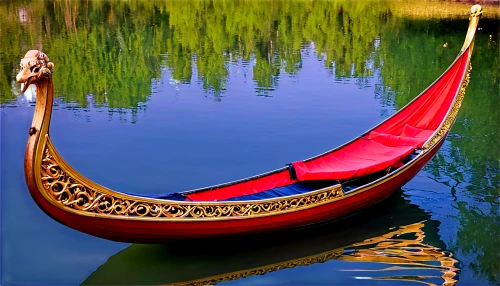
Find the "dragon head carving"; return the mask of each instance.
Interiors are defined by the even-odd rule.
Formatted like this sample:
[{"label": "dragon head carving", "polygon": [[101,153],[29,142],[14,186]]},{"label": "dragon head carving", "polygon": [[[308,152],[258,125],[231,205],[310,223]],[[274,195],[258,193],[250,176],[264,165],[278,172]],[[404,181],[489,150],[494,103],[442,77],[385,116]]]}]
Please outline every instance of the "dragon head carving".
[{"label": "dragon head carving", "polygon": [[16,77],[16,81],[23,84],[22,88],[22,92],[25,92],[29,85],[36,82],[42,78],[50,75],[51,73],[50,69],[54,66],[45,53],[37,50],[29,50],[26,54],[20,63],[20,70]]}]

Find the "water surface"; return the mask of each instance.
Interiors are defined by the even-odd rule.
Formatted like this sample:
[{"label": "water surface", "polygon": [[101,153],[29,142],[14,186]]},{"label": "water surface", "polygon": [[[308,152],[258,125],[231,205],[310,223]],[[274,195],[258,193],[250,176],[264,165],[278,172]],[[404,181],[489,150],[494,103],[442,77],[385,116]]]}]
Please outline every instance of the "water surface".
[{"label": "water surface", "polygon": [[[225,281],[229,283],[272,284],[375,284],[428,283],[495,284],[499,282],[499,141],[499,7],[485,7],[472,59],[471,80],[457,121],[440,152],[416,177],[386,203],[348,221],[300,232],[301,240],[280,236],[263,245],[247,238],[235,252],[226,250],[223,243],[212,243],[220,248],[182,252],[187,243],[151,246],[116,243],[79,233],[48,218],[32,201],[24,184],[23,153],[33,112],[33,102],[21,94],[14,80],[20,59],[28,49],[43,49],[54,63],[55,103],[50,135],[62,156],[86,177],[117,191],[149,194],[182,191],[233,180],[261,173],[322,153],[357,136],[401,108],[442,73],[457,55],[466,33],[468,5],[394,1],[349,2],[345,1],[273,1],[121,2],[13,1],[0,3],[0,54],[1,154],[2,284],[160,284],[229,277],[226,273],[244,272],[311,257],[322,263],[307,263]],[[403,251],[406,246],[393,242],[404,233],[404,241],[418,245],[417,253],[434,253],[419,269],[419,259]],[[377,250],[383,262],[358,260]],[[383,259],[396,256],[404,259],[412,268]],[[382,237],[390,249],[366,241]],[[334,258],[322,262],[318,255],[327,252]],[[127,269],[125,277],[118,269]],[[176,264],[174,271],[165,271]]]}]

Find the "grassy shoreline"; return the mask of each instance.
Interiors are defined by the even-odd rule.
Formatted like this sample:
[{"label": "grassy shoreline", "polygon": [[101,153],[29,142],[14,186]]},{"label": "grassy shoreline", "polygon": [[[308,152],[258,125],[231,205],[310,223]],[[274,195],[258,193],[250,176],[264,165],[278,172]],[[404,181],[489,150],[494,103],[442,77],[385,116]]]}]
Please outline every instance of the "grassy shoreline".
[{"label": "grassy shoreline", "polygon": [[391,3],[392,8],[395,16],[400,16],[409,17],[414,19],[429,18],[439,18],[460,17],[464,16],[473,4],[480,4],[483,8],[483,17],[492,18],[500,18],[500,1],[472,1],[468,0],[462,1],[425,0],[417,1],[413,0],[398,0]]}]

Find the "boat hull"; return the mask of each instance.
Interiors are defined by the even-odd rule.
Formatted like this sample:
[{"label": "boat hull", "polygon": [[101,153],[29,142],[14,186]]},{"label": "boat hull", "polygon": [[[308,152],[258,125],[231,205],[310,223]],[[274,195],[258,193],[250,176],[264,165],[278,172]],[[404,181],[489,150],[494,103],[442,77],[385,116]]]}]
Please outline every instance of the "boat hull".
[{"label": "boat hull", "polygon": [[[349,161],[347,156],[333,157],[353,163],[352,170],[363,170],[359,177],[367,179],[366,175],[377,175],[385,169],[386,175],[355,189],[345,192],[343,188],[353,181],[339,181],[353,178],[335,178],[330,176],[347,170],[334,168],[326,170],[319,164],[320,171],[307,169],[314,177],[309,180],[327,180],[340,182],[335,185],[303,193],[253,200],[231,201],[226,199],[228,192],[236,190],[238,194],[246,195],[287,185],[300,179],[293,168],[276,170],[268,173],[221,185],[176,194],[181,199],[143,197],[114,191],[97,184],[86,178],[75,170],[58,154],[49,137],[49,128],[53,99],[53,86],[50,69],[53,65],[45,54],[36,50],[29,51],[21,61],[21,70],[15,80],[26,85],[35,81],[37,86],[37,103],[25,156],[25,172],[28,189],[37,205],[52,218],[69,227],[91,235],[115,241],[141,243],[160,243],[171,240],[243,235],[297,228],[341,218],[360,211],[388,197],[407,183],[426,165],[439,150],[456,119],[469,80],[470,62],[475,32],[482,10],[478,4],[471,8],[469,28],[464,45],[455,61],[437,80],[411,102],[391,117],[358,138],[336,149],[303,162],[320,161],[339,150],[347,154],[365,154],[358,156],[351,156],[362,160]],[[219,196],[196,200],[195,195],[201,196],[213,192]]]},{"label": "boat hull", "polygon": [[445,135],[442,140],[431,149],[406,167],[386,177],[379,182],[364,187],[351,193],[346,193],[341,199],[325,204],[295,211],[275,215],[256,217],[239,218],[235,217],[223,218],[215,220],[189,220],[177,221],[159,220],[155,221],[131,219],[124,217],[117,218],[97,216],[83,216],[67,211],[48,202],[38,190],[34,176],[27,173],[26,179],[32,196],[39,206],[43,210],[50,216],[61,223],[79,231],[95,236],[119,242],[146,243],[159,243],[172,240],[203,238],[233,235],[243,235],[302,227],[344,217],[360,211],[386,198],[399,189],[416,175],[434,156],[444,141]]}]

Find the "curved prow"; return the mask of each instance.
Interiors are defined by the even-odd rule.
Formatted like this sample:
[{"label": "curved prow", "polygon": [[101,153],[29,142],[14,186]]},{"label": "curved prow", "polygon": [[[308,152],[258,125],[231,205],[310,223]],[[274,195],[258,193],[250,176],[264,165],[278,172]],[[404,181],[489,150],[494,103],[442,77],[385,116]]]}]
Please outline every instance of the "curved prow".
[{"label": "curved prow", "polygon": [[50,122],[52,111],[54,95],[53,89],[52,74],[51,70],[54,66],[45,53],[37,50],[29,50],[20,63],[20,70],[16,77],[16,81],[20,83],[22,92],[25,92],[31,84],[36,84],[36,104],[32,123],[28,131],[29,135],[24,158],[24,170],[26,183],[32,197],[39,207],[50,216],[55,218],[54,214],[47,210],[47,201],[43,199],[41,191],[39,187],[40,180],[36,174],[43,156],[43,146],[44,138],[48,137]]},{"label": "curved prow", "polygon": [[471,7],[470,15],[469,20],[470,20],[468,29],[464,43],[461,49],[461,53],[462,52],[470,46],[472,51],[475,35],[479,21],[480,18],[483,12],[482,6],[477,4]]},{"label": "curved prow", "polygon": [[52,111],[53,97],[53,87],[51,70],[54,66],[45,53],[37,50],[29,50],[26,54],[22,60],[21,58],[20,70],[16,77],[16,81],[22,84],[22,92],[25,92],[31,84],[36,84],[37,96],[35,112],[30,130],[29,128],[30,141],[36,141],[35,139],[48,133],[50,123],[50,119]]}]

